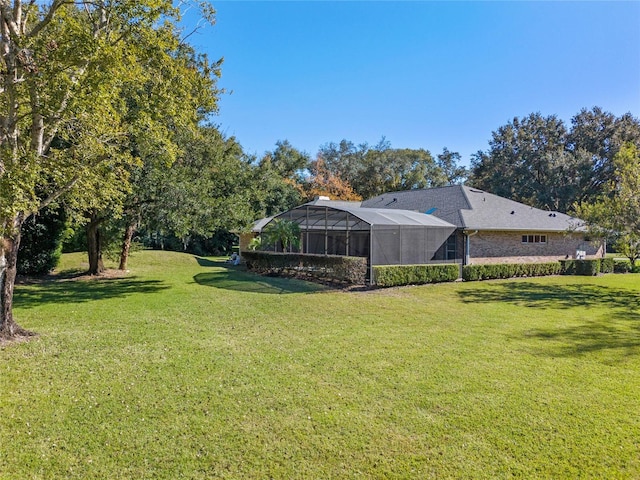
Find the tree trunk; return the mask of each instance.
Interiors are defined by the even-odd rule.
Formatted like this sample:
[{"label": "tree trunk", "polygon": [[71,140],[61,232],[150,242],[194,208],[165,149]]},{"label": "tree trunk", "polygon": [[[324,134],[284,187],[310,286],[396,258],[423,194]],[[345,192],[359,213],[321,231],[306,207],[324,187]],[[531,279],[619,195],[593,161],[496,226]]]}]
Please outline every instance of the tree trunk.
[{"label": "tree trunk", "polygon": [[135,224],[130,224],[127,225],[125,232],[121,251],[120,258],[119,270],[123,271],[127,269],[127,264],[130,251],[130,248],[134,232],[135,232]]},{"label": "tree trunk", "polygon": [[87,226],[87,242],[88,248],[89,270],[89,275],[98,275],[105,270],[102,258],[102,250],[100,226],[103,220],[93,211],[90,215],[90,220]]},{"label": "tree trunk", "polygon": [[9,234],[0,238],[0,340],[10,340],[20,336],[28,336],[34,334],[23,329],[15,322],[12,309],[14,288],[17,270],[17,262],[20,239],[20,228],[24,220],[24,216],[21,212],[13,220],[13,224]]}]

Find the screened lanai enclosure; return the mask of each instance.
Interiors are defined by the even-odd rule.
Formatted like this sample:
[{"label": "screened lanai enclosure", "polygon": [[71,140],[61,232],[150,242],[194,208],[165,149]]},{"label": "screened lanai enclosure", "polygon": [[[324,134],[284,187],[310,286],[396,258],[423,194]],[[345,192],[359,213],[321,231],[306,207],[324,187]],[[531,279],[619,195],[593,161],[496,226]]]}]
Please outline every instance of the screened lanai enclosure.
[{"label": "screened lanai enclosure", "polygon": [[455,230],[455,226],[431,215],[405,210],[362,208],[350,202],[339,202],[333,201],[321,202],[317,201],[300,206],[274,217],[274,219],[285,219],[298,223],[301,233],[300,246],[297,250],[302,253],[367,257],[369,265],[401,265],[439,263],[446,261],[446,246],[447,240]]}]

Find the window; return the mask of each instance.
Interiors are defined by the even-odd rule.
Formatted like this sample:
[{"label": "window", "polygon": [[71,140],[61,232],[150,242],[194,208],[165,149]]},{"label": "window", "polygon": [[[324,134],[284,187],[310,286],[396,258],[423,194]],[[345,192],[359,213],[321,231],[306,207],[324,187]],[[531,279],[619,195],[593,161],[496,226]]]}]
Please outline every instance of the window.
[{"label": "window", "polygon": [[535,234],[537,235],[522,235],[522,243],[533,244],[546,244],[547,242],[547,236],[545,235],[541,235]]},{"label": "window", "polygon": [[457,249],[456,247],[457,243],[456,238],[456,234],[454,233],[447,239],[446,246],[446,259],[449,260],[455,260],[457,256]]}]

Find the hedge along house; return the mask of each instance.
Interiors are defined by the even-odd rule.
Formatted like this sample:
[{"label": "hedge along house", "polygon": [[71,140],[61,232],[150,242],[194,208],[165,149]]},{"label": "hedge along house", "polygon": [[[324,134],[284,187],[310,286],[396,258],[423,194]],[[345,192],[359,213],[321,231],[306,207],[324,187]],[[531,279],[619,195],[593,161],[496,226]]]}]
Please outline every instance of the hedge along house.
[{"label": "hedge along house", "polygon": [[465,264],[508,263],[521,263],[544,262],[577,257],[593,258],[604,256],[604,244],[595,244],[585,239],[584,228],[581,221],[562,213],[538,209],[467,186],[455,185],[445,187],[387,193],[362,202],[363,208],[412,210],[435,216],[456,226],[456,231],[446,240],[446,251],[439,253],[447,259]]},{"label": "hedge along house", "polygon": [[[278,215],[274,219],[286,219],[297,223],[301,231],[300,253],[313,254],[367,257],[369,266],[386,265],[443,263],[444,259],[438,259],[437,254],[455,229],[456,226],[434,216],[412,211],[371,208],[361,208],[359,202],[347,202],[326,200],[321,198]],[[261,228],[267,228],[270,222],[266,222]]]}]

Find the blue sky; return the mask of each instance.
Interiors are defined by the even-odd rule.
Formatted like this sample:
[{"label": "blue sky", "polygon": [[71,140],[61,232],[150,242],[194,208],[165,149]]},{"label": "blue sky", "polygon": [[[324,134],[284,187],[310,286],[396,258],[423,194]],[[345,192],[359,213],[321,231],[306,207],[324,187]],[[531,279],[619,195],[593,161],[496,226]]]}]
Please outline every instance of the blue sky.
[{"label": "blue sky", "polygon": [[[487,149],[492,132],[512,119],[534,112],[557,115],[569,125],[570,118],[584,108],[598,106],[617,115],[629,112],[640,115],[640,2],[401,2],[214,1],[217,25],[201,29],[188,40],[212,59],[225,58],[219,86],[231,92],[221,97],[219,115],[213,119],[228,136],[235,136],[247,152],[259,155],[274,148],[276,140],[289,140],[294,146],[314,156],[320,145],[345,138],[356,143],[376,144],[383,135],[395,148],[425,148],[435,155],[444,148],[461,153],[465,165],[473,152]],[[185,24],[194,24],[194,9],[185,16]]]}]

